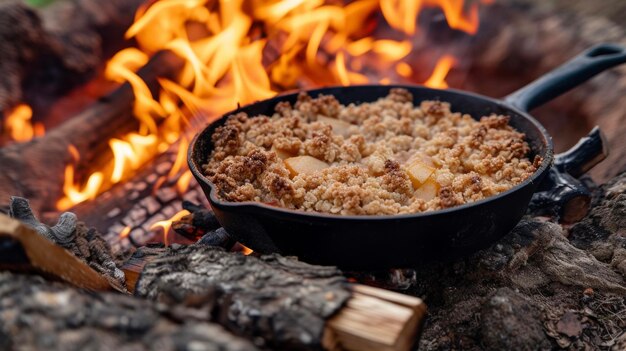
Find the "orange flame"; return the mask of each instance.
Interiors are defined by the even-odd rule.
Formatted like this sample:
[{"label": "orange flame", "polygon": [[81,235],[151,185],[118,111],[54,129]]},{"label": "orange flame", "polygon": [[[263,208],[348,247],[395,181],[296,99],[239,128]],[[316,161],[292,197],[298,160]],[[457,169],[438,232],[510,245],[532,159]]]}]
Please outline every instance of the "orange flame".
[{"label": "orange flame", "polygon": [[432,88],[445,89],[449,87],[445,80],[446,77],[456,61],[455,58],[449,55],[446,55],[439,59],[434,69],[432,74],[428,80],[423,84]]},{"label": "orange flame", "polygon": [[74,178],[75,170],[73,164],[68,164],[65,169],[65,176],[63,188],[65,196],[57,202],[57,208],[62,211],[70,208],[75,204],[89,200],[93,200],[97,196],[104,179],[104,175],[100,172],[95,172],[90,175],[85,185],[82,189],[74,183]]},{"label": "orange flame", "polygon": [[[58,203],[66,207],[91,198],[111,185],[122,181],[148,161],[172,146],[180,148],[176,160],[166,179],[173,180],[184,166],[185,149],[189,141],[184,134],[186,126],[197,127],[238,106],[271,97],[281,90],[322,85],[346,85],[373,82],[388,84],[393,82],[384,72],[396,72],[399,77],[412,78],[414,68],[402,61],[414,51],[412,36],[418,31],[418,16],[425,7],[436,7],[442,11],[450,27],[472,34],[478,29],[478,6],[493,0],[474,1],[468,7],[463,0],[355,0],[346,5],[335,1],[311,0],[235,0],[212,2],[205,0],[162,0],[149,2],[136,13],[135,23],[126,31],[126,38],[136,40],[138,47],[121,50],[109,63],[104,74],[110,79],[119,82],[129,81],[135,95],[134,114],[140,123],[139,131],[109,140],[114,157],[110,164],[94,171],[84,186],[74,183],[73,167],[66,171],[65,197]],[[170,50],[185,60],[185,65],[176,79],[159,79],[160,93],[154,97],[135,71],[149,60],[150,56],[160,50]],[[366,34],[365,25],[379,9],[390,28],[400,31],[395,40],[375,38]],[[444,77],[453,65],[452,56],[442,58],[426,85],[434,87],[448,87]],[[185,169],[175,185],[178,192],[186,192],[192,177]]]},{"label": "orange flame", "polygon": [[192,172],[188,170],[180,176],[180,177],[176,184],[177,190],[180,195],[184,194],[189,187],[192,177]]},{"label": "orange flame", "polygon": [[169,235],[172,223],[172,222],[180,220],[183,217],[190,214],[190,212],[186,210],[182,210],[177,213],[169,219],[157,222],[153,224],[150,228],[150,230],[156,230],[157,228],[161,228],[163,233],[163,241],[166,246],[169,246]]},{"label": "orange flame", "polygon": [[45,132],[43,125],[39,123],[32,124],[32,109],[27,104],[19,104],[8,113],[4,122],[4,128],[7,135],[12,141],[23,142],[31,140],[34,137],[43,135]]},{"label": "orange flame", "polygon": [[241,244],[239,245],[241,245],[243,250],[242,251],[243,254],[245,255],[249,255],[253,253],[254,251],[251,249]]}]

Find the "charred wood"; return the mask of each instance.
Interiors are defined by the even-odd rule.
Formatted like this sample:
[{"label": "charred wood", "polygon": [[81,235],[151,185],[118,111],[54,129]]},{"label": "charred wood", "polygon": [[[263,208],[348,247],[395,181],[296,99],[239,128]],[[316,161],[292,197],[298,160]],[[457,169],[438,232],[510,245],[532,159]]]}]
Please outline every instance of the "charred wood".
[{"label": "charred wood", "polygon": [[111,250],[108,244],[94,228],[89,228],[82,222],[78,221],[76,215],[70,212],[66,212],[61,215],[56,225],[51,227],[39,222],[33,213],[26,199],[12,196],[10,206],[9,215],[14,218],[28,225],[34,229],[41,235],[67,250],[86,263],[93,269],[105,277],[117,290],[126,291],[124,273],[118,269],[114,260],[111,254]]},{"label": "charred wood", "polygon": [[217,298],[216,308],[212,313],[217,321],[231,331],[251,339],[259,340],[262,346],[293,350],[300,349],[320,349],[326,320],[339,310],[350,296],[345,279],[336,268],[309,265],[296,260],[275,255],[263,256],[259,258],[229,253],[220,248],[197,245],[182,247],[176,245],[166,249],[163,254],[146,265],[135,288],[135,295],[155,300],[179,298],[211,290],[215,291]]},{"label": "charred wood", "polygon": [[[172,224],[172,229],[178,233],[192,240],[197,240],[200,238],[205,241],[207,245],[216,246],[221,246],[227,249],[231,247],[226,247],[228,240],[228,234],[225,232],[216,232],[212,235],[206,234],[212,231],[218,230],[221,226],[217,220],[212,210],[203,207],[187,201],[183,201],[182,206],[183,208],[191,213],[185,216],[178,221],[174,221]],[[230,246],[235,243],[233,241]],[[210,239],[214,237],[216,239]]]},{"label": "charred wood", "polygon": [[247,256],[238,253],[226,252],[220,248],[198,244],[188,246],[173,245],[168,248],[141,248],[136,252],[134,264],[125,266],[125,271],[138,268],[137,258],[145,260],[134,294],[171,305],[176,305],[185,300],[197,301],[195,308],[202,312],[194,312],[208,316],[234,333],[255,341],[258,346],[282,350],[310,350],[323,348],[327,350],[409,350],[415,341],[425,316],[425,306],[420,299],[376,288],[349,284],[336,268],[309,265],[298,260],[277,255]]},{"label": "charred wood", "polygon": [[42,274],[53,279],[67,282],[75,286],[92,290],[107,290],[113,287],[126,291],[123,287],[116,286],[114,281],[105,279],[104,277],[68,251],[55,244],[36,231],[31,227],[16,220],[0,214],[0,269],[27,272],[33,272]]},{"label": "charred wood", "polygon": [[232,248],[236,242],[228,233],[224,228],[218,228],[218,229],[210,231],[203,236],[198,242],[199,245],[216,246],[221,247],[228,250]]},{"label": "charred wood", "polygon": [[258,350],[251,343],[233,335],[217,325],[196,319],[192,319],[193,315],[184,315],[184,320],[171,317],[171,312],[152,302],[120,294],[87,292],[56,283],[51,283],[39,277],[0,273],[0,316],[2,320],[0,324],[0,349],[7,350],[13,349],[28,350],[40,349],[63,350],[177,350],[186,349],[233,351],[245,351]]}]

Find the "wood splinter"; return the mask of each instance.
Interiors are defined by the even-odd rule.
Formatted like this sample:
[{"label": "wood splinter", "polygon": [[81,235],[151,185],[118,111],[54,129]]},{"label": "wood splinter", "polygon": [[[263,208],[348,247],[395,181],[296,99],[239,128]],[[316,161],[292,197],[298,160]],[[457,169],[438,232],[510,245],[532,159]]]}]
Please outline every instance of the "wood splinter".
[{"label": "wood splinter", "polygon": [[91,290],[110,290],[111,286],[105,278],[66,250],[55,244],[38,233],[33,228],[5,215],[0,214],[0,270],[5,269],[19,271],[38,272],[50,277],[67,282],[74,286]]},{"label": "wood splinter", "polygon": [[353,295],[339,312],[327,322],[324,344],[325,348],[329,350],[393,351],[398,350],[409,350],[417,340],[426,315],[426,306],[421,299],[378,288],[357,284],[352,286]]}]

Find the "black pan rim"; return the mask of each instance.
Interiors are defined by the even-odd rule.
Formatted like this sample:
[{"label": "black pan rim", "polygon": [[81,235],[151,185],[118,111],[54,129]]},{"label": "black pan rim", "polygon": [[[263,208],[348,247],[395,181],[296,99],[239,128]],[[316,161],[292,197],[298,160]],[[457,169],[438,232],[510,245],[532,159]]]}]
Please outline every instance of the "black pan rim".
[{"label": "black pan rim", "polygon": [[434,92],[450,92],[501,106],[505,109],[516,113],[522,116],[532,123],[542,134],[546,147],[546,151],[541,166],[527,179],[508,190],[481,200],[449,208],[439,210],[405,214],[389,215],[345,215],[303,211],[289,209],[253,201],[237,202],[223,201],[218,198],[216,188],[197,167],[193,159],[193,155],[198,139],[215,124],[247,107],[261,102],[257,101],[237,108],[222,115],[210,123],[201,131],[196,134],[191,143],[187,155],[189,168],[196,179],[209,186],[210,190],[208,198],[210,204],[219,208],[226,208],[233,211],[266,211],[288,216],[297,216],[303,219],[339,220],[350,221],[373,221],[404,220],[415,219],[424,217],[445,215],[492,202],[516,192],[541,179],[546,171],[552,166],[554,155],[553,142],[551,137],[542,124],[529,114],[514,107],[501,100],[478,94],[457,89],[435,89],[416,84],[392,84],[388,85],[370,84],[363,85],[339,86],[328,86],[307,90],[295,90],[282,93],[262,102],[278,102],[302,92],[306,92],[311,95],[332,89],[367,88],[403,88],[428,90]]}]

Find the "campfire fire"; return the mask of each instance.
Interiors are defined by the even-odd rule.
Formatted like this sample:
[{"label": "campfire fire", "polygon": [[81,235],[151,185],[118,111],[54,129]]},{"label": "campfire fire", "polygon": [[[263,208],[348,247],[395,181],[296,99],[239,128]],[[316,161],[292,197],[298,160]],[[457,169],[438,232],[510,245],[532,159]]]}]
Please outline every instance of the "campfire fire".
[{"label": "campfire fire", "polygon": [[27,105],[23,104],[19,104],[8,113],[4,121],[3,130],[0,134],[0,140],[3,138],[9,141],[22,142],[28,141],[35,137],[43,135],[46,131],[42,123],[32,123],[32,109]]},{"label": "campfire fire", "polygon": [[[477,32],[479,6],[491,4],[492,0],[465,2],[461,0],[359,0],[343,3],[338,1],[270,0],[231,1],[184,0],[149,1],[137,12],[134,24],[126,31],[126,38],[135,40],[137,45],[118,52],[108,63],[104,73],[106,78],[119,83],[127,82],[132,86],[135,98],[133,113],[139,122],[139,130],[110,139],[108,143],[114,157],[111,161],[93,168],[85,176],[77,174],[76,166],[80,157],[79,151],[72,147],[73,163],[66,165],[62,197],[56,204],[58,210],[67,210],[80,203],[92,200],[112,186],[128,179],[145,164],[166,151],[178,150],[176,160],[170,171],[156,181],[155,189],[167,182],[175,181],[175,190],[181,195],[188,189],[192,176],[185,166],[185,157],[190,138],[200,127],[237,106],[268,98],[286,90],[332,85],[345,85],[371,83],[414,82],[437,88],[447,88],[446,76],[456,63],[456,58],[450,54],[440,55],[433,67],[419,70],[432,72],[427,80],[419,81],[415,77],[425,74],[404,61],[414,52],[416,39],[420,34],[420,14],[424,9],[433,8],[442,13],[449,28],[471,35]],[[148,63],[156,53],[165,50],[172,52],[184,60],[184,66],[175,79],[159,78],[159,93],[153,96],[149,87],[136,72]],[[20,105],[6,120],[12,140],[24,141],[43,133],[43,128],[30,125],[31,112],[28,106]],[[154,224],[151,229],[162,228],[166,243],[171,221],[183,216],[185,212],[181,211],[169,219]],[[119,234],[126,237],[129,233],[126,229]]]}]

